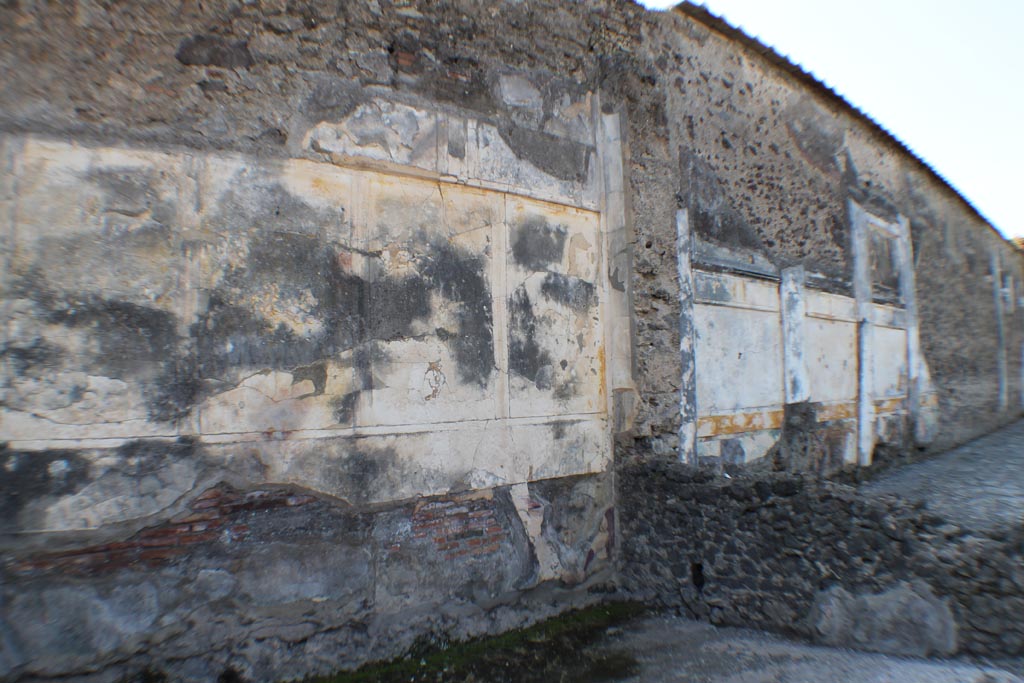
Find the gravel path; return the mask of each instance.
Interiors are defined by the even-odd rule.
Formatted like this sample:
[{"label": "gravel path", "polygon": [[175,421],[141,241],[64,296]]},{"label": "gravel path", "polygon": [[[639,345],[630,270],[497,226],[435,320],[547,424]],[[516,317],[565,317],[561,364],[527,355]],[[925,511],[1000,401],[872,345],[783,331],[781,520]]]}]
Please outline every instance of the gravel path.
[{"label": "gravel path", "polygon": [[1024,683],[1024,679],[1002,668],[984,666],[961,660],[922,660],[812,646],[753,631],[716,627],[703,623],[673,617],[652,617],[631,624],[622,633],[614,629],[607,638],[595,646],[606,652],[616,650],[632,656],[640,664],[635,676],[623,680],[647,683],[978,683]]},{"label": "gravel path", "polygon": [[998,526],[1016,526],[1024,523],[1024,419],[1008,427],[926,461],[902,467],[864,485],[861,490],[869,494],[894,494],[907,499],[925,501],[929,510],[964,528],[988,530]]}]

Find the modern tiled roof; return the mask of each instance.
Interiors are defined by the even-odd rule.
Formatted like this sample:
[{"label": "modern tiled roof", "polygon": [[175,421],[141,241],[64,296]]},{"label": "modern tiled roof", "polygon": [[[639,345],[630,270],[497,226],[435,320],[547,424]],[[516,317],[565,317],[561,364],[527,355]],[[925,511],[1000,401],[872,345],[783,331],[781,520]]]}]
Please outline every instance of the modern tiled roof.
[{"label": "modern tiled roof", "polygon": [[990,221],[958,190],[943,176],[904,143],[870,116],[847,100],[822,81],[774,49],[729,23],[723,18],[710,12],[705,6],[685,0],[673,8],[673,10],[740,44],[775,67],[785,72],[802,84],[812,89],[825,99],[841,109],[845,110],[868,126],[884,143],[913,160],[920,168],[942,183],[966,208],[983,222],[1001,238],[1005,239]]}]

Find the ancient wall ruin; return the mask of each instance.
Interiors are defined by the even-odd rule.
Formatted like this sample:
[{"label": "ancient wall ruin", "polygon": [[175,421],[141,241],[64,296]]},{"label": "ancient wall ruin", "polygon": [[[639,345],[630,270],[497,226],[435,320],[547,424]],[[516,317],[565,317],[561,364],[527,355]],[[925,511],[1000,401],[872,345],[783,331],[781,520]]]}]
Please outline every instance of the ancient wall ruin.
[{"label": "ancient wall ruin", "polygon": [[816,473],[870,462],[880,446],[935,449],[970,438],[1017,416],[1021,402],[1020,257],[956,193],[879,129],[810,79],[692,8],[652,14],[629,2],[315,2],[115,3],[83,0],[58,5],[0,4],[0,65],[8,77],[0,96],[0,245],[3,310],[0,430],[3,464],[0,671],[25,680],[85,672],[107,681],[152,667],[191,681],[230,667],[256,679],[295,677],[398,654],[422,636],[459,637],[518,626],[614,589],[620,524],[612,463],[623,458],[762,465]]}]

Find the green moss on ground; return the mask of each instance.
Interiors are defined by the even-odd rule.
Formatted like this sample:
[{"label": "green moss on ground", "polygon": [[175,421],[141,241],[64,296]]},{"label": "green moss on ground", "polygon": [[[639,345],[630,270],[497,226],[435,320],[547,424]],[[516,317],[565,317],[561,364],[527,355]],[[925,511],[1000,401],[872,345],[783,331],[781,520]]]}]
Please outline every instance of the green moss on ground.
[{"label": "green moss on ground", "polygon": [[367,665],[355,671],[310,679],[308,683],[351,683],[464,682],[492,683],[505,682],[528,683],[614,681],[636,674],[639,666],[633,656],[621,651],[602,651],[590,647],[612,627],[640,616],[646,608],[634,603],[613,603],[570,612],[526,628],[491,637],[475,639],[443,647],[417,648],[402,658],[387,662]]}]

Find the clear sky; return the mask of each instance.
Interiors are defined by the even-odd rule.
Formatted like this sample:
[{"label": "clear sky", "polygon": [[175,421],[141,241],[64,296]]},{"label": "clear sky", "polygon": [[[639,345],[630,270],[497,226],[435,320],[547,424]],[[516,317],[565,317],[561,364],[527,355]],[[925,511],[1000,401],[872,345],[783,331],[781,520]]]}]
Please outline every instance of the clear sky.
[{"label": "clear sky", "polygon": [[[706,0],[705,7],[803,67],[858,107],[924,159],[1006,236],[1024,236],[1024,213],[1018,203],[1024,200],[1024,176],[1020,165],[1024,159],[1024,0],[861,0],[855,3],[832,0]],[[677,4],[670,0],[641,0],[650,9],[664,9]]]}]

